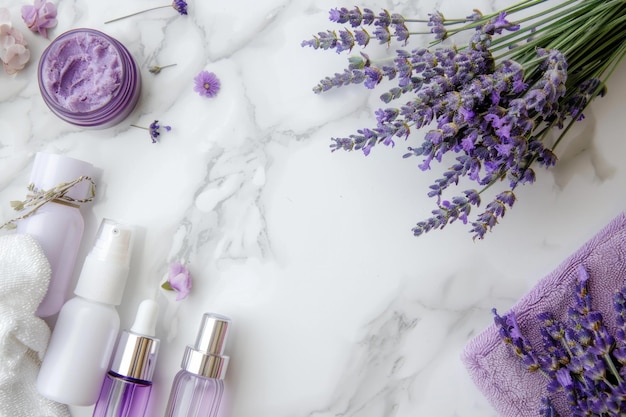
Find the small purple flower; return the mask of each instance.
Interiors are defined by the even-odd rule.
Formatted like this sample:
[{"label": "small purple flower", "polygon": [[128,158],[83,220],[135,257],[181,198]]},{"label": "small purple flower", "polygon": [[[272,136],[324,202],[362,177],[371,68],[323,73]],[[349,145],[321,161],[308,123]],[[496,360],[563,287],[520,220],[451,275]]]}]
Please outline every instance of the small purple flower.
[{"label": "small purple flower", "polygon": [[45,0],[35,0],[32,6],[28,5],[22,6],[21,12],[22,18],[31,31],[36,32],[48,39],[47,29],[55,27],[57,24],[57,11],[55,5],[50,2],[45,2]]},{"label": "small purple flower", "polygon": [[185,298],[189,295],[192,285],[192,279],[189,271],[182,263],[172,263],[169,267],[168,277],[166,282],[161,287],[167,290],[171,290],[177,292],[176,301],[179,301]]},{"label": "small purple flower", "polygon": [[149,128],[150,134],[152,141],[152,143],[156,143],[160,134],[160,128],[163,127],[166,131],[170,131],[171,127],[166,125],[162,126],[158,124],[158,120],[155,120],[150,126]]},{"label": "small purple flower", "polygon": [[194,91],[195,91],[202,96],[210,98],[215,97],[218,93],[220,89],[221,85],[220,81],[216,75],[212,72],[204,70],[199,73],[194,79],[195,86],[194,87]]},{"label": "small purple flower", "polygon": [[187,5],[186,1],[182,0],[174,0],[172,3],[172,7],[181,15],[186,15],[188,14],[187,9]]},{"label": "small purple flower", "polygon": [[159,137],[161,133],[161,128],[165,129],[165,131],[171,131],[171,126],[165,125],[160,125],[158,120],[154,120],[148,128],[132,124],[131,126],[134,127],[146,130],[148,130],[152,141],[152,143],[157,143]]}]

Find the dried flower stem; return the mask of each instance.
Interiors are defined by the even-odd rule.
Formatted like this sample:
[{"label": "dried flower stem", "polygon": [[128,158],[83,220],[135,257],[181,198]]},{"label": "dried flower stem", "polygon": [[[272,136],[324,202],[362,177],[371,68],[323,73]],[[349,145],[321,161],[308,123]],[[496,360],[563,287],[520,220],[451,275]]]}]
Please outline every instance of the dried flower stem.
[{"label": "dried flower stem", "polygon": [[[37,190],[32,183],[27,188],[33,194],[23,201],[11,201],[10,203],[12,208],[17,211],[22,211],[29,207],[33,207],[29,211],[0,225],[0,229],[5,228],[11,228],[15,227],[15,222],[26,218],[36,213],[39,208],[46,204],[55,200],[68,203],[84,203],[92,201],[95,196],[95,183],[91,177],[85,176],[81,176],[75,180],[68,183],[61,183],[49,190]],[[66,195],[69,190],[82,181],[87,181],[91,183],[90,192],[89,196],[84,199],[75,199]]]},{"label": "dried flower stem", "polygon": [[120,17],[109,20],[104,22],[106,24],[121,20],[130,17],[141,14],[145,12],[151,11],[164,8],[170,8],[173,6],[169,5],[162,5],[164,6],[159,6],[151,8],[136,12]]},{"label": "dried flower stem", "polygon": [[178,64],[174,63],[172,64],[165,65],[163,66],[155,65],[149,68],[149,72],[156,75],[157,74],[159,74],[163,69],[175,66]]}]

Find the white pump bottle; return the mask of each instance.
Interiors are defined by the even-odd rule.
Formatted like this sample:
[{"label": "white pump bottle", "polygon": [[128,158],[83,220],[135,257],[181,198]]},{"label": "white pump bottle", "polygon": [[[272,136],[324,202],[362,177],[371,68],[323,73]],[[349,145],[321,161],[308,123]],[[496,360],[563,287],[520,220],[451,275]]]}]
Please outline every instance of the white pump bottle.
[{"label": "white pump bottle", "polygon": [[101,385],[108,370],[111,357],[120,326],[120,320],[116,308],[121,302],[127,279],[132,247],[132,228],[105,218],[100,225],[94,246],[86,258],[75,291],[76,296],[65,303],[60,312],[45,355],[37,380],[37,389],[45,397],[64,404],[84,406],[93,405],[98,398]]}]

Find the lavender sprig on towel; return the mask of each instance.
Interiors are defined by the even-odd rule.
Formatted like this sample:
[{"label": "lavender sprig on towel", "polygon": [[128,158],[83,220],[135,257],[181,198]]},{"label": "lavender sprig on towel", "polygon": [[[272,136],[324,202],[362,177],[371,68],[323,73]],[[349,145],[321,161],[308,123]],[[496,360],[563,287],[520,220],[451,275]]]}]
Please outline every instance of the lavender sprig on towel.
[{"label": "lavender sprig on towel", "polygon": [[585,268],[580,265],[573,298],[573,304],[568,310],[567,319],[563,322],[558,320],[549,312],[538,314],[538,319],[543,342],[542,350],[533,347],[519,330],[514,313],[499,316],[494,308],[494,319],[501,338],[522,361],[530,372],[538,372],[546,377],[546,397],[543,408],[538,412],[543,416],[557,416],[549,397],[557,393],[564,393],[572,416],[622,416],[626,411],[626,288],[616,291],[613,304],[616,315],[617,330],[613,336],[604,324],[602,314],[593,309],[588,289],[589,276]]}]

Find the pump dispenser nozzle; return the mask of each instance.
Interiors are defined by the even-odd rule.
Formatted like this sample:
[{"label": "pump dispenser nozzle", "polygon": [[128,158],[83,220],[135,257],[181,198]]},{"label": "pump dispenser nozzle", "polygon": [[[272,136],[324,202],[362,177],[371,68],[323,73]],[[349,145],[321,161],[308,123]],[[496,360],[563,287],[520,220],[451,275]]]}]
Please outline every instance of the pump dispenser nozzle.
[{"label": "pump dispenser nozzle", "polygon": [[127,279],[133,243],[133,228],[118,222],[108,219],[103,219],[99,228],[94,245],[86,258],[74,294],[90,300],[112,305],[120,305]]},{"label": "pump dispenser nozzle", "polygon": [[230,326],[231,320],[227,317],[212,313],[204,313],[199,331],[194,345],[186,347],[182,362],[182,369],[192,373],[210,378],[223,379],[225,376],[229,358],[228,356],[223,355]]}]

